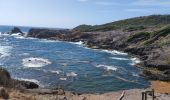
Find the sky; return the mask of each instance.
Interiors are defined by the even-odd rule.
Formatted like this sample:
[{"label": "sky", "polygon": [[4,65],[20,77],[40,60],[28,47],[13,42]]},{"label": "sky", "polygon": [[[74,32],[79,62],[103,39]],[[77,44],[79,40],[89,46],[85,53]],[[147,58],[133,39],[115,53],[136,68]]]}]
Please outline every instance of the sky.
[{"label": "sky", "polygon": [[93,25],[97,25],[115,21],[128,18],[140,16],[144,16],[156,14],[170,14],[170,0],[0,0],[0,25],[8,25],[29,26],[43,27],[64,28],[73,28],[79,25],[84,24]]}]

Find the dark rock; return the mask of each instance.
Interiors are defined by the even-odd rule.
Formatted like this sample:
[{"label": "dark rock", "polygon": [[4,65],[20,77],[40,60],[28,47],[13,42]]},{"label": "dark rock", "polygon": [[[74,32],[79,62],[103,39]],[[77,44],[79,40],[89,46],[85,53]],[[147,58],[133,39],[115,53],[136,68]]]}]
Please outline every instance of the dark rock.
[{"label": "dark rock", "polygon": [[9,99],[9,95],[5,89],[6,88],[0,87],[0,97],[1,99],[5,99],[5,100]]},{"label": "dark rock", "polygon": [[6,70],[2,68],[0,68],[0,85],[2,85],[7,86],[10,82],[11,78],[9,72]]},{"label": "dark rock", "polygon": [[143,70],[141,74],[140,72],[140,75],[152,80],[157,80],[166,81],[170,81],[170,77],[169,76],[164,74],[160,72],[158,73],[154,73],[148,70]]},{"label": "dark rock", "polygon": [[36,84],[37,83],[25,81],[21,81],[13,79],[12,80],[9,73],[6,69],[0,68],[0,85],[6,87],[14,88],[27,89],[32,89],[40,87]]},{"label": "dark rock", "polygon": [[11,34],[16,33],[20,33],[20,35],[21,35],[25,34],[17,27],[14,27],[11,32]]},{"label": "dark rock", "polygon": [[21,84],[21,86],[25,87],[27,89],[34,89],[39,87],[36,83],[32,82],[23,81]]},{"label": "dark rock", "polygon": [[32,37],[39,38],[48,39],[53,37],[60,36],[62,37],[63,34],[67,34],[71,32],[70,31],[66,29],[64,30],[65,29],[61,30],[47,29],[37,29],[34,28],[30,29],[27,35],[27,37]]}]

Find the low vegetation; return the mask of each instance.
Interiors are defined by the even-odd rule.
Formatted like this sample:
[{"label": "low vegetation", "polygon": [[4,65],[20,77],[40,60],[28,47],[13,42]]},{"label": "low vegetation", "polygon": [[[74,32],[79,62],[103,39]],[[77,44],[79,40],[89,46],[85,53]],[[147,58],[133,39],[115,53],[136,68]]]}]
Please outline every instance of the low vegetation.
[{"label": "low vegetation", "polygon": [[117,21],[101,25],[93,25],[95,26],[87,25],[81,25],[73,29],[75,31],[85,32],[100,31],[107,31],[116,30],[133,31],[142,30],[147,28],[154,27],[160,27],[165,25],[170,24],[170,15],[153,15],[149,16],[139,17],[127,19],[119,21]]}]

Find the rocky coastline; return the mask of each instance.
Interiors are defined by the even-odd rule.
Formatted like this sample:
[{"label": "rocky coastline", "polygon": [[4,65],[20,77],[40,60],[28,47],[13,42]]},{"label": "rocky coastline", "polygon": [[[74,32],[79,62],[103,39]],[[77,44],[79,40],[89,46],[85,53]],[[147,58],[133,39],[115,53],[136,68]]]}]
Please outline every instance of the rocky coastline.
[{"label": "rocky coastline", "polygon": [[[117,50],[125,52],[140,59],[142,63],[135,65],[142,69],[141,76],[154,80],[169,81],[170,81],[170,32],[170,28],[169,23],[167,23],[160,26],[146,26],[142,29],[140,24],[139,29],[132,25],[132,26],[125,27],[121,28],[104,31],[103,32],[104,29],[98,31],[94,31],[90,30],[91,32],[86,31],[83,29],[88,29],[83,27],[86,27],[81,25],[75,28],[71,29],[58,29],[36,28],[31,28],[27,34],[24,36],[29,37],[30,37],[42,39],[59,40],[61,41],[76,42],[82,41],[87,47],[97,49]],[[8,34],[19,33],[22,35],[25,34],[18,28],[16,27]],[[160,24],[165,22],[164,21],[164,16],[162,15],[160,19],[161,20]],[[148,16],[147,19],[152,18],[158,18],[161,16]],[[141,19],[136,18],[138,19],[137,20],[145,19],[145,17],[141,17]],[[134,19],[130,19],[128,20],[132,20]],[[139,24],[141,23],[136,23]]]},{"label": "rocky coastline", "polygon": [[[90,48],[101,49],[116,50],[123,51],[130,54],[130,55],[138,57],[142,62],[136,66],[140,67],[143,71],[142,70],[141,75],[147,78],[154,80],[170,81],[170,63],[169,65],[170,59],[169,60],[170,55],[169,53],[170,49],[170,45],[168,44],[164,45],[160,44],[161,40],[165,39],[164,41],[168,40],[170,36],[170,30],[169,25],[167,28],[158,30],[148,33],[148,34],[157,33],[159,34],[149,39],[145,32],[146,32],[150,29],[144,31],[144,32],[135,31],[131,32],[115,31],[116,30],[104,32],[79,32],[72,30],[57,30],[59,31],[53,30],[35,29],[31,29],[28,33],[28,37],[41,38],[46,39],[59,40],[64,41],[75,42],[82,41],[86,46]],[[167,30],[168,34],[164,36],[159,36],[160,32]],[[48,32],[49,33],[53,33],[53,35],[49,36]],[[135,36],[138,35],[140,36]]]},{"label": "rocky coastline", "polygon": [[[72,29],[59,29],[61,30],[49,29],[31,28],[27,34],[22,32],[19,28],[16,27],[10,32],[7,34],[12,34],[19,33],[23,36],[44,39],[56,40],[72,42],[77,42],[82,41],[87,47],[92,48],[98,49],[117,50],[125,52],[133,56],[138,57],[141,61],[141,63],[136,65],[138,67],[142,70],[141,75],[152,80],[170,81],[170,39],[170,27],[168,22],[168,24],[161,26],[146,27],[139,30],[123,30],[128,27],[121,29],[101,31],[102,30],[96,31],[82,31],[76,28]],[[7,92],[9,93],[9,97],[19,100],[47,100],[45,99],[54,100],[60,98],[60,100],[98,100],[103,98],[106,100],[110,100],[111,97],[113,100],[117,100],[124,91],[125,93],[124,100],[137,100],[141,99],[141,93],[145,89],[135,89],[115,92],[111,93],[97,94],[82,94],[70,92],[66,92],[62,89],[40,89],[38,84],[32,82],[16,80],[11,78],[10,74],[5,69],[1,68],[0,71],[0,87],[4,87]],[[169,95],[161,94],[157,93],[157,98],[167,100],[170,98]],[[0,95],[2,90],[0,89]],[[160,89],[162,86],[160,84]],[[157,86],[157,83],[154,84]]]}]

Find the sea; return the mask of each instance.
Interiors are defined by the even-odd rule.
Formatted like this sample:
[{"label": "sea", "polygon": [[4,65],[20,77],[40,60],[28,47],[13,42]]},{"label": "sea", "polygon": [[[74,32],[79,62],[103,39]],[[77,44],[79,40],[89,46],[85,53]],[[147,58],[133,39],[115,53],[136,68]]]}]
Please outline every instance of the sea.
[{"label": "sea", "polygon": [[[119,51],[114,50],[92,49],[88,48],[81,42],[69,42],[53,40],[40,39],[32,38],[28,38],[21,36],[17,34],[9,35],[3,32],[10,32],[13,27],[11,26],[0,26],[0,66],[7,69],[10,73],[12,78],[20,80],[31,81],[36,83],[42,88],[47,88],[52,89],[61,87],[68,91],[83,93],[102,93],[123,90],[138,88],[146,88],[150,85],[150,81],[140,76],[140,69],[134,66],[135,64],[140,63],[140,60],[129,55],[129,54]],[[20,27],[21,30],[26,33],[29,31],[30,27]]]}]

